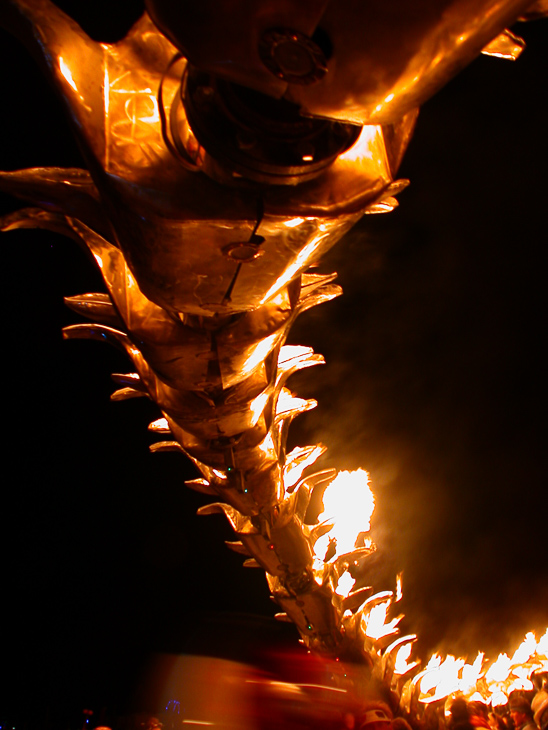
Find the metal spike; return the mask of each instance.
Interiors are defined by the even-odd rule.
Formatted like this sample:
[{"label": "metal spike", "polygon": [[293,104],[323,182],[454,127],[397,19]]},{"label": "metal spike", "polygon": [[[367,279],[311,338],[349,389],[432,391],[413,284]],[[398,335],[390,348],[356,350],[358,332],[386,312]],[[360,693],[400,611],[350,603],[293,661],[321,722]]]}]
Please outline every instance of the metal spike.
[{"label": "metal spike", "polygon": [[[74,240],[78,240],[77,234],[73,231],[68,223],[67,218],[64,214],[47,211],[37,208],[24,208],[10,214],[0,217],[0,230],[4,232],[20,229],[36,228],[50,231],[64,235]],[[0,178],[4,178],[7,173],[0,171]]]},{"label": "metal spike", "polygon": [[300,300],[297,309],[298,316],[313,307],[325,302],[330,301],[342,295],[343,291],[339,285],[329,285],[331,286],[326,286],[312,292]]},{"label": "metal spike", "polygon": [[294,346],[284,345],[280,350],[278,361],[278,369],[282,371],[290,370],[295,371],[317,364],[324,364],[324,357],[315,353],[312,348],[304,346]]},{"label": "metal spike", "polygon": [[248,568],[261,568],[262,566],[258,563],[256,559],[252,558],[248,558],[250,559],[245,560],[243,564],[243,567]]},{"label": "metal spike", "polygon": [[314,463],[308,460],[312,459],[315,460],[326,451],[327,447],[322,444],[315,444],[302,447],[296,447],[286,456],[286,465],[297,465],[306,462],[307,464]]},{"label": "metal spike", "polygon": [[376,551],[376,544],[372,542],[367,547],[357,548],[338,557],[335,562],[337,566],[341,568],[345,565],[355,564],[361,559],[370,555]]},{"label": "metal spike", "polygon": [[[296,372],[302,369],[325,363],[325,359],[322,355],[314,353],[311,348],[285,346],[281,348],[278,363],[278,370],[275,389],[280,391],[289,377]],[[289,350],[294,352],[287,352]]]},{"label": "metal spike", "polygon": [[311,492],[306,486],[302,486],[294,492],[296,497],[295,504],[295,513],[303,522],[310,502],[311,496]]},{"label": "metal spike", "polygon": [[392,603],[394,593],[391,591],[381,591],[374,595],[370,598],[365,601],[361,609],[364,614],[368,613],[373,607],[379,604],[389,601]]},{"label": "metal spike", "polygon": [[211,487],[209,482],[207,480],[198,478],[198,479],[191,480],[185,481],[185,486],[189,487],[195,491],[212,496],[217,494],[215,490]]},{"label": "metal spike", "polygon": [[369,206],[365,211],[366,214],[379,214],[391,212],[393,210],[398,207],[399,203],[394,197],[387,197]]},{"label": "metal spike", "polygon": [[284,482],[286,490],[290,492],[300,479],[305,469],[310,466],[325,452],[327,447],[321,444],[304,447],[297,447],[290,452],[286,458],[286,464],[284,468]]},{"label": "metal spike", "polygon": [[117,313],[113,305],[112,301],[107,293],[88,293],[64,298],[64,303],[71,309],[80,315],[92,319],[96,319],[105,324],[112,325],[116,327],[123,327],[123,323]]},{"label": "metal spike", "polygon": [[221,513],[225,515],[236,532],[239,532],[245,529],[250,532],[249,528],[252,523],[249,517],[245,516],[236,509],[230,505],[225,503],[217,502],[200,507],[197,511],[197,515],[201,516]]},{"label": "metal spike", "polygon": [[104,325],[92,324],[77,324],[63,328],[62,332],[64,339],[89,339],[108,343],[125,352],[130,343],[127,335],[120,331]]},{"label": "metal spike", "polygon": [[333,527],[333,522],[326,521],[312,527],[310,531],[310,539],[311,545],[314,545],[317,540],[321,537],[329,532]]},{"label": "metal spike", "polygon": [[481,52],[485,55],[515,61],[519,57],[526,46],[525,41],[520,37],[514,34],[510,30],[506,29],[490,42]]},{"label": "metal spike", "polygon": [[283,612],[279,612],[274,615],[274,618],[280,622],[293,623],[292,619],[289,617],[287,613]]},{"label": "metal spike", "polygon": [[397,195],[410,185],[410,180],[403,178],[394,181],[386,188],[385,193],[391,196]]},{"label": "metal spike", "polygon": [[184,452],[181,446],[178,442],[174,441],[165,441],[159,442],[149,445],[149,449],[152,453],[163,452]]},{"label": "metal spike", "polygon": [[162,434],[171,434],[171,431],[169,427],[168,422],[166,418],[160,418],[148,424],[148,430],[149,430],[155,433]]},{"label": "metal spike", "polygon": [[230,549],[235,552],[246,556],[250,556],[250,554],[246,547],[245,547],[241,541],[225,541],[225,545]]},{"label": "metal spike", "polygon": [[336,271],[329,274],[322,274],[307,272],[302,275],[301,282],[301,291],[305,290],[305,294],[308,294],[312,291],[318,288],[334,281],[338,275]]},{"label": "metal spike", "polygon": [[353,592],[343,599],[342,604],[343,610],[357,611],[363,604],[369,595],[371,594],[372,588],[371,586],[367,586]]},{"label": "metal spike", "polygon": [[305,484],[312,490],[326,482],[332,482],[337,475],[337,470],[334,468],[329,468],[303,477],[297,485],[295,489],[299,489],[301,485]]},{"label": "metal spike", "polygon": [[399,650],[404,644],[417,642],[417,635],[413,634],[411,635],[406,635],[397,639],[385,649],[384,656],[386,656],[396,650]]},{"label": "metal spike", "polygon": [[147,397],[147,393],[135,389],[130,387],[126,387],[118,390],[111,394],[110,399],[115,402],[127,400],[135,398]]},{"label": "metal spike", "polygon": [[[293,417],[299,413],[314,409],[317,405],[317,401],[313,399],[303,399],[296,396],[283,387],[279,392],[276,404],[276,418],[283,418],[291,415]],[[291,398],[291,401],[286,403],[285,407],[280,404],[280,397],[282,393]],[[279,407],[284,407],[284,410],[278,410]]]},{"label": "metal spike", "polygon": [[146,394],[146,389],[144,385],[141,380],[140,376],[136,373],[113,373],[110,378],[118,385],[129,387],[142,392]]}]

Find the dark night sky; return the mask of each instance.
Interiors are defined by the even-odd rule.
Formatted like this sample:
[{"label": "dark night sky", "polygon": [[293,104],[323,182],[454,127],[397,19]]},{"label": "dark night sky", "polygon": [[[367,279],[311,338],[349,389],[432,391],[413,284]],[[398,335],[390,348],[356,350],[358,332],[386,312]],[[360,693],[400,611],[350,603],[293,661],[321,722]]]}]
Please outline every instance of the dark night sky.
[{"label": "dark night sky", "polygon": [[[292,342],[312,345],[327,358],[327,366],[297,375],[291,386],[302,395],[318,398],[319,407],[293,426],[293,443],[325,442],[329,447],[328,465],[370,469],[377,504],[372,531],[380,551],[371,561],[371,579],[378,590],[391,588],[397,571],[404,569],[405,630],[419,633],[423,652],[439,646],[451,652],[511,649],[528,629],[548,626],[548,571],[546,548],[548,502],[545,456],[545,315],[547,49],[548,20],[519,27],[529,46],[517,63],[482,57],[425,106],[399,176],[413,180],[393,214],[365,218],[331,253],[322,268],[338,270],[346,296],[306,314],[291,333]],[[101,280],[73,242],[42,232],[17,232],[3,236],[3,280],[4,494],[2,516],[3,664],[8,676],[0,690],[0,711],[17,717],[23,704],[29,724],[41,717],[48,703],[54,716],[92,706],[124,707],[150,651],[233,650],[218,627],[228,620],[248,644],[274,613],[261,572],[242,570],[241,559],[223,547],[232,534],[221,518],[197,518],[194,511],[205,501],[182,485],[194,472],[181,456],[148,454],[147,423],[158,416],[153,406],[142,400],[110,404],[110,373],[130,370],[122,355],[96,343],[61,341],[61,327],[79,320],[63,307],[62,296],[102,289]],[[79,166],[81,160],[52,94],[18,44],[2,36],[3,138],[0,165],[5,169],[46,165]],[[120,26],[106,19],[110,3],[95,4],[91,17],[76,16],[74,1],[64,5],[99,38],[110,41],[137,12],[135,3],[120,4]],[[1,200],[3,213],[18,205],[6,197]],[[253,613],[247,626],[236,617]]]}]

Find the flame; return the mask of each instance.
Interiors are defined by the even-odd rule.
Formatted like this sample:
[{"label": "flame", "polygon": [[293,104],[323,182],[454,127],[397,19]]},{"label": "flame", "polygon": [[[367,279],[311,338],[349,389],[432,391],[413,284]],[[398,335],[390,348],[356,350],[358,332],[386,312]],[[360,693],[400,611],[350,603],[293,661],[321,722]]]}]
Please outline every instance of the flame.
[{"label": "flame", "polygon": [[509,696],[514,690],[533,690],[534,686],[531,680],[527,679],[518,678],[510,684],[507,691]]},{"label": "flame", "polygon": [[388,601],[374,606],[364,618],[365,628],[364,634],[370,638],[377,639],[383,635],[382,631],[385,624],[389,606],[390,605]]},{"label": "flame", "polygon": [[395,602],[399,602],[402,598],[403,594],[402,587],[402,573],[400,572],[396,577],[396,593]]},{"label": "flame", "polygon": [[341,596],[345,597],[349,595],[354,585],[355,580],[349,572],[344,572],[338,581],[336,589],[336,593]]},{"label": "flame", "polygon": [[[420,689],[422,694],[421,701],[426,704],[439,700],[454,692],[458,691],[459,687],[459,675],[466,662],[462,659],[458,659],[449,654],[443,662],[440,661],[439,666],[425,673],[420,682]],[[432,693],[429,697],[428,693]]]},{"label": "flame", "polygon": [[536,651],[537,645],[535,636],[533,632],[530,632],[526,634],[525,638],[514,654],[511,661],[512,665],[525,663],[532,655]]},{"label": "flame", "polygon": [[473,664],[464,664],[461,673],[461,679],[459,687],[460,691],[466,694],[471,692],[474,693],[478,681],[481,675],[484,658],[484,653],[479,652]]},{"label": "flame", "polygon": [[332,558],[354,551],[359,535],[370,530],[370,521],[374,508],[374,496],[369,487],[368,480],[368,473],[361,469],[352,472],[341,471],[326,489],[323,496],[324,511],[319,515],[319,520],[333,522],[333,526],[329,533],[318,540],[315,546],[315,553],[317,558],[322,560],[330,543],[336,546],[336,551]]},{"label": "flame", "polygon": [[[408,681],[409,686],[419,684],[420,694],[419,699],[424,705],[444,698],[456,692],[462,694],[468,701],[478,699],[494,707],[507,704],[509,695],[515,690],[533,690],[534,686],[531,677],[534,671],[548,671],[548,629],[537,643],[534,632],[527,633],[524,639],[511,656],[501,652],[495,661],[486,660],[483,653],[479,653],[471,666],[462,659],[456,659],[450,655],[443,661],[438,653],[432,656],[425,670]],[[410,653],[410,648],[402,647],[402,663],[404,667]]]},{"label": "flame", "polygon": [[505,653],[501,653],[497,659],[489,668],[485,676],[488,683],[502,682],[507,678],[510,672],[511,664],[510,658]]},{"label": "flame", "polygon": [[[394,597],[393,591],[386,591],[383,593],[379,593],[367,600],[365,605],[371,604],[369,611],[365,610],[362,616],[362,625],[364,634],[371,639],[377,640],[398,632],[397,626],[404,616],[399,616],[387,622],[388,611]],[[382,596],[387,598],[382,601],[377,600]]]},{"label": "flame", "polygon": [[491,696],[491,704],[493,707],[500,706],[507,704],[508,699],[502,691],[498,690]]},{"label": "flame", "polygon": [[483,703],[484,701],[484,697],[478,692],[473,692],[475,693],[470,696],[469,701],[472,702],[478,701]]},{"label": "flame", "polygon": [[394,674],[400,676],[405,674],[412,668],[418,666],[418,662],[409,662],[412,649],[412,643],[407,643],[401,646],[396,655],[394,666]]},{"label": "flame", "polygon": [[437,701],[457,692],[469,697],[476,692],[477,683],[481,676],[484,657],[483,652],[478,654],[473,664],[467,664],[465,659],[449,655],[442,662],[441,655],[435,654],[431,659],[421,676],[419,685],[421,693],[420,701],[425,704]]},{"label": "flame", "polygon": [[537,654],[542,655],[548,659],[548,628],[543,636],[542,636],[537,645]]}]

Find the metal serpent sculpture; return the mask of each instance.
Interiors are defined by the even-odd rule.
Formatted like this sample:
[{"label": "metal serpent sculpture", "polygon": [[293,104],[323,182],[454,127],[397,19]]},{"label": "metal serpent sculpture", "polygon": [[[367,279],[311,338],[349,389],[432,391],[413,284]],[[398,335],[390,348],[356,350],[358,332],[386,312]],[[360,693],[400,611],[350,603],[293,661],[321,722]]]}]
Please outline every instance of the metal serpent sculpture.
[{"label": "metal serpent sculpture", "polygon": [[[199,11],[190,4],[150,0],[147,11],[122,41],[110,45],[93,41],[50,0],[3,0],[0,20],[28,46],[62,98],[88,169],[43,168],[0,173],[0,188],[28,201],[32,206],[4,217],[1,229],[42,227],[69,236],[90,253],[105,280],[106,292],[69,297],[66,304],[93,323],[66,327],[64,337],[107,341],[122,349],[132,361],[133,372],[114,376],[119,386],[113,400],[147,396],[162,412],[150,429],[166,438],[153,444],[153,451],[182,451],[203,475],[187,485],[215,499],[200,513],[224,512],[238,537],[230,547],[264,570],[281,619],[294,621],[306,646],[329,657],[359,662],[387,685],[399,686],[416,665],[407,663],[395,673],[396,655],[416,637],[396,638],[399,617],[390,618],[399,591],[376,592],[355,582],[354,570],[373,550],[366,513],[347,547],[333,529],[334,507],[319,524],[308,524],[307,513],[312,492],[333,487],[351,504],[363,496],[371,501],[365,473],[344,478],[334,470],[308,471],[324,450],[321,444],[285,450],[291,420],[317,403],[299,398],[286,386],[291,374],[324,361],[309,348],[285,345],[288,330],[301,313],[342,293],[331,275],[316,274],[311,268],[363,215],[390,211],[408,181],[397,179],[398,167],[413,131],[418,107],[481,51],[516,58],[524,44],[505,28],[526,12],[531,0],[447,0],[444,4],[424,2],[409,15],[404,1],[389,4],[279,3],[202,3]],[[239,33],[219,36],[218,30],[229,20]]]}]

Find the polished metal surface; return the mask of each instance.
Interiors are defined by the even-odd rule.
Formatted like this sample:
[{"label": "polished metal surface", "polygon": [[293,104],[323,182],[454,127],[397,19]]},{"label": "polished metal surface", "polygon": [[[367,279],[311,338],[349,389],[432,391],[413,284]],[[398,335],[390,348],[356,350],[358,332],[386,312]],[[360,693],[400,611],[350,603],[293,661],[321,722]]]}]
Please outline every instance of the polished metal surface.
[{"label": "polished metal surface", "polygon": [[[423,103],[477,56],[481,50],[531,6],[530,0],[452,0],[430,1],[384,0],[373,3],[351,0],[297,3],[286,0],[270,0],[264,3],[206,1],[197,11],[192,2],[169,0],[146,0],[151,16],[192,63],[211,73],[278,98],[284,97],[300,106],[303,113],[361,124],[393,124],[410,111]],[[268,32],[279,29],[291,30],[304,35],[321,47],[327,61],[327,71],[313,83],[306,84],[286,82],[265,64],[261,54],[261,40]],[[228,25],[237,29],[235,33],[223,32]],[[211,17],[216,21],[211,29]]]},{"label": "polished metal surface", "polygon": [[[23,2],[13,6],[29,26],[23,37],[39,53],[73,120],[74,131],[86,155],[92,179],[86,181],[97,188],[102,203],[100,211],[94,199],[87,203],[96,219],[103,215],[103,222],[93,228],[110,233],[110,240],[119,245],[145,296],[173,314],[227,315],[258,308],[319,257],[371,206],[386,194],[396,172],[392,162],[409,139],[406,127],[388,130],[389,142],[380,126],[364,128],[354,145],[314,179],[301,185],[297,196],[293,186],[263,186],[252,183],[221,186],[200,170],[191,171],[171,153],[163,137],[158,91],[163,82],[164,114],[169,115],[172,100],[180,88],[179,65],[170,66],[176,50],[144,15],[124,40],[114,45],[94,43],[57,8],[46,2]],[[9,187],[21,197],[36,199],[44,187],[44,172],[24,172]],[[231,247],[249,240],[252,234],[264,237],[259,256],[236,261]],[[63,202],[66,186],[62,171],[49,171],[48,194]],[[59,208],[93,224],[82,201],[75,210],[68,197]],[[29,29],[39,27],[44,42],[38,43]],[[206,151],[203,167],[208,170],[215,165]]]},{"label": "polished metal surface", "polygon": [[[520,41],[503,29],[529,6],[522,0],[460,0],[368,3],[356,2],[177,3],[152,0],[147,4],[157,25],[145,14],[124,40],[112,45],[95,42],[49,0],[3,0],[0,20],[28,45],[62,98],[89,170],[34,169],[0,174],[0,187],[35,205],[4,218],[1,228],[41,227],[64,233],[88,251],[103,276],[107,291],[70,297],[67,304],[93,322],[65,328],[65,337],[108,341],[128,353],[133,372],[115,375],[114,400],[147,396],[162,412],[150,429],[163,437],[151,450],[180,450],[192,459],[203,476],[188,485],[219,500],[199,510],[202,514],[225,513],[239,538],[234,547],[264,569],[273,598],[298,627],[306,645],[328,655],[361,661],[395,689],[393,653],[414,636],[394,643],[399,617],[387,617],[398,599],[396,593],[341,590],[353,567],[376,548],[363,539],[341,555],[313,549],[334,527],[328,520],[317,525],[305,523],[312,492],[334,482],[334,471],[307,472],[325,450],[320,444],[286,451],[287,430],[293,418],[315,406],[315,401],[297,398],[286,385],[294,372],[324,362],[308,348],[285,345],[289,329],[299,313],[341,294],[333,279],[308,270],[364,214],[390,211],[407,181],[396,179],[399,162],[411,137],[419,105],[482,50],[514,59],[519,53]],[[260,149],[261,174],[247,170],[243,153],[231,167],[228,151],[251,145],[245,117],[236,119],[231,142],[216,147],[208,106],[221,87],[208,74],[299,106],[302,112],[329,120],[355,123],[341,149],[322,143],[329,153],[318,154],[318,136],[311,137],[293,165],[300,137],[284,165]],[[189,71],[181,49],[203,76],[184,105],[184,74]],[[238,31],[229,37],[224,19],[229,11]],[[284,167],[278,179],[269,184],[267,175]],[[302,124],[304,140],[314,125]]]}]

